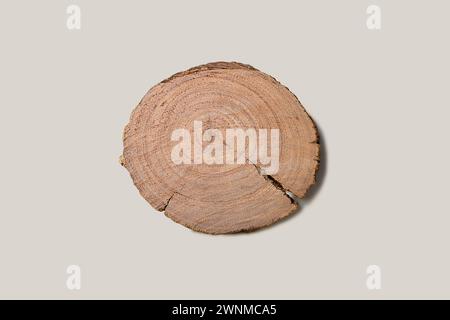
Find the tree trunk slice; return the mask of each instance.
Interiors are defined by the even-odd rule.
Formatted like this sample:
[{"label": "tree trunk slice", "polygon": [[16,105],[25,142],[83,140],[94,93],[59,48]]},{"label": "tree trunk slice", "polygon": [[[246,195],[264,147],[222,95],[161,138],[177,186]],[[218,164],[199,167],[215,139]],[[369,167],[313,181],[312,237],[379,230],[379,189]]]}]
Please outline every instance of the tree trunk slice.
[{"label": "tree trunk slice", "polygon": [[[121,162],[129,172],[141,195],[155,208],[176,222],[196,231],[213,234],[221,234],[255,230],[272,224],[296,211],[298,204],[289,193],[301,198],[314,183],[319,164],[318,132],[312,120],[294,94],[273,78],[248,65],[238,63],[217,62],[196,67],[176,74],[150,89],[132,113],[130,120],[124,131],[124,149]],[[260,163],[230,164],[175,164],[171,159],[171,152],[176,142],[170,140],[173,129],[184,128],[193,132],[193,121],[203,121],[203,132],[211,127],[224,131],[229,128],[279,129],[280,141],[279,171],[271,176],[262,175]]]}]

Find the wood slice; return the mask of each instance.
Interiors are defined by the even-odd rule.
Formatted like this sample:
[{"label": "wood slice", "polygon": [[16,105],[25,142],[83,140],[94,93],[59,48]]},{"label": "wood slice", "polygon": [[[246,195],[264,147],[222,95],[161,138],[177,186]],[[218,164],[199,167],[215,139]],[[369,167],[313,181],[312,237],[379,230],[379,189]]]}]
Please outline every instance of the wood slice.
[{"label": "wood slice", "polygon": [[[296,211],[298,204],[289,193],[301,198],[314,183],[319,164],[318,132],[312,120],[294,94],[273,78],[248,65],[232,62],[216,62],[192,68],[174,75],[151,88],[134,110],[124,132],[124,149],[121,162],[129,172],[140,193],[155,209],[162,211],[174,221],[197,231],[213,234],[233,233],[253,230],[270,225]],[[279,129],[279,169],[275,174],[264,175],[264,166],[259,162],[250,162],[249,153],[245,154],[245,163],[237,163],[238,154],[234,154],[234,163],[212,164],[200,163],[176,164],[171,157],[174,146],[178,143],[170,138],[175,129],[186,128],[195,140],[194,121],[201,121],[203,133],[209,129],[217,129],[225,135],[228,128],[258,129]],[[199,143],[204,148],[209,144],[204,141],[192,141]],[[249,148],[249,140],[244,145]]]}]

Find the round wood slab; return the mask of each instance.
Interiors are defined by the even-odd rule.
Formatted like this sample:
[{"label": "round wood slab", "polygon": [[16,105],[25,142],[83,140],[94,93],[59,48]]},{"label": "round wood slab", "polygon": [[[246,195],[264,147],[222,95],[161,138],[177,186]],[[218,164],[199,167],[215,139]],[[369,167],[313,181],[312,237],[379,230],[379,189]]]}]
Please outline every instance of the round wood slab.
[{"label": "round wood slab", "polygon": [[[140,193],[155,209],[162,211],[174,221],[194,230],[212,234],[221,234],[255,230],[272,224],[296,211],[298,204],[290,194],[301,198],[314,183],[319,164],[318,132],[312,120],[294,94],[273,78],[248,65],[232,62],[216,62],[192,68],[174,75],[151,88],[133,111],[123,137],[124,149],[121,162],[129,172]],[[216,161],[207,163],[206,157],[195,151],[195,144],[204,150],[223,133],[223,154],[227,149],[226,130],[235,128],[252,129],[261,137],[263,129],[267,129],[267,151],[270,156],[272,148],[271,129],[279,129],[279,145],[278,168],[270,172],[268,164],[259,158],[255,159],[248,151],[243,155],[236,152],[230,162],[220,156],[218,147],[211,154]],[[173,160],[174,148],[181,140],[173,139],[177,128],[189,133],[192,150],[184,149],[178,155],[187,161],[182,163]],[[196,133],[195,125],[201,124],[201,130],[220,133],[209,138]],[[246,151],[251,149],[250,138],[245,141]],[[272,153],[272,164],[276,158]]]}]

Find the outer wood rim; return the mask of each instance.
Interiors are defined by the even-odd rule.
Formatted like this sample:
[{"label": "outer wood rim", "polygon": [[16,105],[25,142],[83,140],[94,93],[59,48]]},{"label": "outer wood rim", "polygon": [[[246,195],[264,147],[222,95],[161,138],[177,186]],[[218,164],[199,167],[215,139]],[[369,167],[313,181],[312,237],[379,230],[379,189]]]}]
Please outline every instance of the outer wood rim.
[{"label": "outer wood rim", "polygon": [[[213,234],[221,234],[255,230],[272,224],[296,211],[299,205],[289,193],[302,198],[314,183],[319,166],[319,136],[313,121],[294,94],[272,77],[250,66],[234,62],[216,62],[192,68],[174,75],[151,88],[133,111],[123,136],[124,148],[121,162],[127,169],[140,193],[155,209],[162,211],[173,220],[196,231]],[[170,157],[175,142],[170,139],[172,131],[177,128],[186,128],[192,131],[192,123],[196,120],[203,121],[203,131],[213,128],[223,131],[231,127],[263,129],[278,128],[280,133],[279,171],[272,175],[261,175],[261,163],[229,164],[174,164]]]}]

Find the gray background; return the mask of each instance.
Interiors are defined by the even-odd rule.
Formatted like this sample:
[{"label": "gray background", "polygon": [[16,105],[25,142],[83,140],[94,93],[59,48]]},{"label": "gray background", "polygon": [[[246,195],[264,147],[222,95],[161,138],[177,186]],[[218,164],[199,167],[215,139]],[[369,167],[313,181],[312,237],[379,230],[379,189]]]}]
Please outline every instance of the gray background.
[{"label": "gray background", "polygon": [[[449,37],[449,1],[195,1],[2,1],[0,13],[1,56],[0,133],[1,144],[0,191],[0,298],[425,298],[450,298],[449,217],[448,189],[449,173]],[[203,63],[220,60],[246,62],[282,81],[296,94],[319,125],[327,152],[320,183],[313,198],[303,203],[303,210],[287,220],[260,232],[230,236],[210,236],[190,231],[153,210],[138,193],[127,171],[117,163],[122,150],[122,131],[132,109],[151,86],[176,72]],[[370,292],[365,286],[367,265],[378,264],[382,270],[382,290]],[[382,30],[370,32],[366,26],[366,7],[372,3],[382,7]],[[73,264],[82,266],[82,289],[76,292],[66,289],[66,266]],[[82,27],[79,32],[66,29],[66,6],[78,4],[82,11]]]}]

